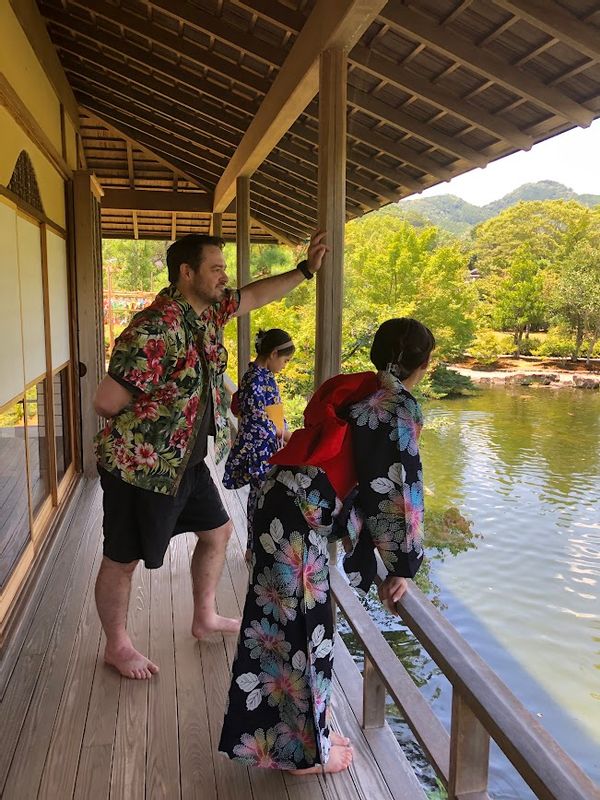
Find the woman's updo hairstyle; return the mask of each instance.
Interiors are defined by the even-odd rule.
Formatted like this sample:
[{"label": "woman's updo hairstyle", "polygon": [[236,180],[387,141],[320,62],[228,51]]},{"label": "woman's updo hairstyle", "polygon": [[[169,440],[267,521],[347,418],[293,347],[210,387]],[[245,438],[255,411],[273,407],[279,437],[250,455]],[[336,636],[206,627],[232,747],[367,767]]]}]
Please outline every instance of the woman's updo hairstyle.
[{"label": "woman's updo hairstyle", "polygon": [[370,353],[370,357],[372,362],[378,370],[386,370],[390,365],[394,365],[394,371],[400,380],[404,380],[419,367],[427,361],[435,346],[435,339],[430,329],[415,319],[402,317],[390,319],[381,324],[374,337]]},{"label": "woman's updo hairstyle", "polygon": [[275,350],[277,350],[279,356],[290,356],[295,352],[295,347],[289,334],[281,329],[274,328],[266,331],[259,330],[255,338],[255,349],[258,356],[267,356]]}]

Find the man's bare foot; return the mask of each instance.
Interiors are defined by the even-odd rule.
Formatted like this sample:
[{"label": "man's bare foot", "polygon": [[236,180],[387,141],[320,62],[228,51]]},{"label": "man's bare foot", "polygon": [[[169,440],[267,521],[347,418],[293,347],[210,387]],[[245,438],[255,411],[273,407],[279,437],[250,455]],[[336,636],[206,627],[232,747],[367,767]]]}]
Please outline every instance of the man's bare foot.
[{"label": "man's bare foot", "polygon": [[241,619],[228,618],[213,613],[212,615],[205,617],[201,620],[194,620],[192,627],[192,635],[199,640],[214,633],[219,633],[235,635],[239,634],[241,623]]},{"label": "man's bare foot", "polygon": [[328,762],[323,766],[317,766],[305,769],[295,770],[291,771],[295,775],[309,775],[327,773],[336,773],[348,769],[353,759],[352,749],[347,746],[341,746],[335,745],[331,748]]},{"label": "man's bare foot", "polygon": [[126,646],[117,649],[111,650],[107,647],[105,651],[104,658],[105,663],[113,667],[124,677],[132,679],[143,680],[149,679],[155,674],[159,672],[159,667],[131,646]]},{"label": "man's bare foot", "polygon": [[350,739],[334,731],[330,731],[329,737],[332,745],[347,747],[351,746],[350,745]]}]

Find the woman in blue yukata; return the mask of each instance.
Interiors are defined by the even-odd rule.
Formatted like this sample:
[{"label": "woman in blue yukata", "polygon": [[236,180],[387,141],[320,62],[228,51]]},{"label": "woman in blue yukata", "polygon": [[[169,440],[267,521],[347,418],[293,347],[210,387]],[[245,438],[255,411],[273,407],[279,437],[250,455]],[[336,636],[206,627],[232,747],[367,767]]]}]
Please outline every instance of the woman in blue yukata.
[{"label": "woman in blue yukata", "polygon": [[377,569],[375,551],[380,555],[389,573],[379,589],[379,598],[391,611],[407,589],[407,579],[415,576],[423,557],[423,480],[418,441],[423,419],[420,408],[411,391],[425,374],[435,342],[432,332],[414,319],[402,318],[383,322],[374,337],[370,357],[378,371],[336,376],[320,386],[305,410],[305,427],[292,435],[289,444],[271,459],[276,466],[268,475],[258,499],[254,521],[255,541],[252,568],[219,750],[244,765],[295,771],[296,775],[343,771],[353,760],[349,740],[330,730],[329,713],[333,660],[333,623],[329,584],[328,541],[345,538],[344,568],[353,587],[365,594],[374,581]]},{"label": "woman in blue yukata", "polygon": [[[237,489],[249,484],[250,488],[247,506],[248,532],[247,558],[250,558],[253,545],[253,534],[252,523],[259,491],[271,466],[268,461],[280,447],[289,440],[291,435],[283,418],[280,394],[275,377],[291,360],[295,347],[288,333],[280,329],[271,329],[265,332],[260,330],[255,339],[256,359],[249,366],[241,381],[237,396],[238,433],[225,465],[223,483],[227,488]],[[272,419],[281,417],[280,428]],[[270,410],[279,409],[281,413],[274,413]]]}]

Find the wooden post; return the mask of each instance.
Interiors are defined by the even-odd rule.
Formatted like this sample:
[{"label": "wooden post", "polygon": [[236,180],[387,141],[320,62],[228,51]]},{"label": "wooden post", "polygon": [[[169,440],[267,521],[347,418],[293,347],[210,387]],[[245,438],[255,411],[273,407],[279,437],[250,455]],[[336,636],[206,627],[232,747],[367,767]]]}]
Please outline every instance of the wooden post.
[{"label": "wooden post", "polygon": [[319,230],[327,230],[327,241],[330,249],[317,276],[317,314],[315,360],[315,387],[319,386],[323,381],[339,372],[341,358],[345,207],[347,58],[345,51],[341,49],[331,49],[322,53],[320,63],[319,114],[319,159],[318,218]]},{"label": "wooden post", "polygon": [[364,662],[363,681],[363,729],[381,728],[385,723],[385,710],[386,688],[374,664],[365,652]]},{"label": "wooden post", "polygon": [[101,257],[100,196],[97,184],[91,171],[79,170],[74,173],[73,184],[73,218],[75,267],[78,317],[79,359],[85,373],[80,379],[82,456],[83,471],[88,477],[96,476],[96,461],[93,451],[92,439],[99,428],[99,420],[93,408],[93,399],[97,386],[105,373],[104,356]]},{"label": "wooden post", "polygon": [[[249,189],[250,179],[246,176],[239,176],[237,180],[236,215],[237,272],[237,284],[240,289],[250,281],[250,196]],[[238,317],[237,324],[238,362],[238,386],[250,360],[250,314]]]},{"label": "wooden post", "polygon": [[217,212],[213,212],[211,216],[211,235],[218,237],[222,237],[222,214]]},{"label": "wooden post", "polygon": [[453,688],[449,781],[448,792],[449,800],[459,800],[463,797],[478,796],[487,797],[490,736],[458,690]]}]

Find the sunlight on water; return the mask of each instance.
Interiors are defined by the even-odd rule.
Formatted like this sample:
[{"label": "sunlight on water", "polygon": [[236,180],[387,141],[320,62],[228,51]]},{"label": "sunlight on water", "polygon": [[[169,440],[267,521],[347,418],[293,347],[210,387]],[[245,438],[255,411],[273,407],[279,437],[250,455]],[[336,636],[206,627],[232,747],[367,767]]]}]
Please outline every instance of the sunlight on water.
[{"label": "sunlight on water", "polygon": [[598,782],[600,778],[600,393],[588,391],[540,389],[522,390],[488,389],[476,397],[428,404],[427,413],[442,423],[424,433],[422,448],[428,507],[437,510],[456,504],[482,537],[475,549],[436,564],[433,575],[442,587],[447,616],[575,760]]}]

